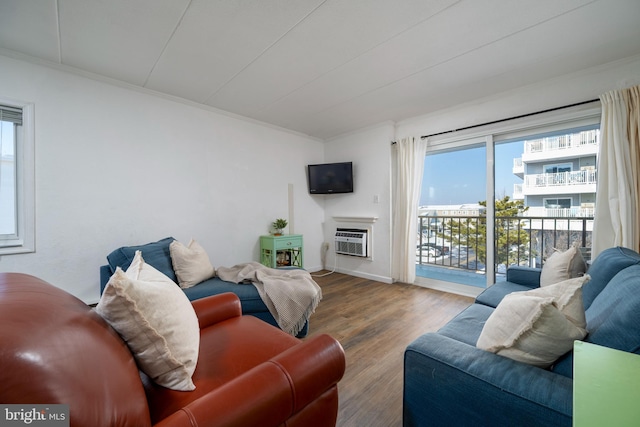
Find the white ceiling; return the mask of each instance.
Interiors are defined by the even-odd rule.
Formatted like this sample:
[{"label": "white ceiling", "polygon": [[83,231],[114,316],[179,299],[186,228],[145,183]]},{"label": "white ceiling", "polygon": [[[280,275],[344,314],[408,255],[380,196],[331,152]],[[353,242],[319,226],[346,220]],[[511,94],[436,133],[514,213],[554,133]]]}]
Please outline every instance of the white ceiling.
[{"label": "white ceiling", "polygon": [[387,120],[398,121],[589,67],[640,54],[640,0],[171,0],[0,0],[0,54],[18,53],[112,78],[324,139]]}]

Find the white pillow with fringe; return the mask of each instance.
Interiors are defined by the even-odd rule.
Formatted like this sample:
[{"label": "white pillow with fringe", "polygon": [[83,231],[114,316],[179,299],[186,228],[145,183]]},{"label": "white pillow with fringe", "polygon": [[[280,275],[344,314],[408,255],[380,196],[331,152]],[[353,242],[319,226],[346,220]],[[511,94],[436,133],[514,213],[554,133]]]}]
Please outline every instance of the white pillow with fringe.
[{"label": "white pillow with fringe", "polygon": [[196,389],[192,379],[198,359],[200,339],[200,332],[198,320],[192,305],[182,290],[167,276],[144,262],[140,251],[136,251],[134,259],[125,273],[119,266],[110,279],[97,306],[96,310],[120,335],[127,344],[141,369],[156,383],[167,388],[182,391],[190,391]]},{"label": "white pillow with fringe", "polygon": [[547,369],[560,357],[572,349],[574,340],[582,340],[587,334],[582,295],[582,286],[591,278],[587,275],[545,287],[524,292],[516,292],[506,295],[486,321],[477,343],[478,348],[525,363]]}]

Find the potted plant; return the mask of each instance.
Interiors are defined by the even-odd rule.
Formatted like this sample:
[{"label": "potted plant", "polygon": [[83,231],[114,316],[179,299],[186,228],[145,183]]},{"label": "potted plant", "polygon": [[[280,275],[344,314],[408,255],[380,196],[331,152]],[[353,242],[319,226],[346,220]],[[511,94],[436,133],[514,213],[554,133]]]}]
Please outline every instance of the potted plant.
[{"label": "potted plant", "polygon": [[282,233],[283,229],[288,225],[288,221],[286,219],[278,218],[272,223],[272,227],[275,229],[274,235],[278,236],[283,234]]}]

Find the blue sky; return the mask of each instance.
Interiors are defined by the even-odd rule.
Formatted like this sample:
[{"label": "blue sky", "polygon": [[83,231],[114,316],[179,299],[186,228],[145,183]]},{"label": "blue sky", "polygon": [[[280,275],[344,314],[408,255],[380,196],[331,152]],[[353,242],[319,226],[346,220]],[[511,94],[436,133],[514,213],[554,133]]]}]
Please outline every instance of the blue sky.
[{"label": "blue sky", "polygon": [[0,122],[0,148],[2,156],[9,155],[13,155],[13,124],[8,122]]},{"label": "blue sky", "polygon": [[[421,198],[419,205],[476,203],[486,199],[486,151],[484,147],[480,147],[457,151],[426,156]],[[512,197],[513,189],[513,184],[523,181],[512,173],[514,158],[522,157],[523,149],[523,141],[495,145],[496,197],[500,198],[505,195]]]}]

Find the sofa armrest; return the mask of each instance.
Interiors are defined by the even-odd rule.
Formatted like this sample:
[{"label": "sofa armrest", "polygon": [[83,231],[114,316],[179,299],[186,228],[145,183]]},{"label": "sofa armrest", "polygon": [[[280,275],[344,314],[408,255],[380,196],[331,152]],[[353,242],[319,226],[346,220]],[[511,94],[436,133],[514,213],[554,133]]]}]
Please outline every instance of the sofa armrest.
[{"label": "sofa armrest", "polygon": [[281,370],[290,378],[295,396],[294,414],[319,396],[318,392],[327,390],[341,379],[346,369],[346,362],[344,350],[338,341],[325,333],[305,340],[302,344],[291,348],[273,358],[272,362],[280,366]]},{"label": "sofa armrest", "polygon": [[259,365],[228,383],[199,398],[165,419],[155,426],[177,426],[214,425],[218,427],[231,426],[279,426],[310,403],[322,397],[328,392],[332,392],[336,400],[328,399],[334,411],[319,411],[334,423],[337,416],[337,382],[343,377],[345,366],[345,357],[341,346],[336,340],[327,335],[319,335],[302,342],[270,360]]},{"label": "sofa armrest", "polygon": [[429,333],[420,337],[406,348],[404,363],[404,426],[423,425],[467,425],[570,426],[572,422],[572,379],[482,350],[436,333]]},{"label": "sofa armrest", "polygon": [[522,266],[517,266],[513,265],[515,266],[510,266],[507,270],[507,274],[506,281],[534,288],[540,287],[540,279],[541,269],[537,268]]},{"label": "sofa armrest", "polygon": [[240,301],[237,295],[229,292],[210,296],[191,301],[199,321],[200,328],[203,329],[207,327],[231,318],[242,316],[242,311]]}]

